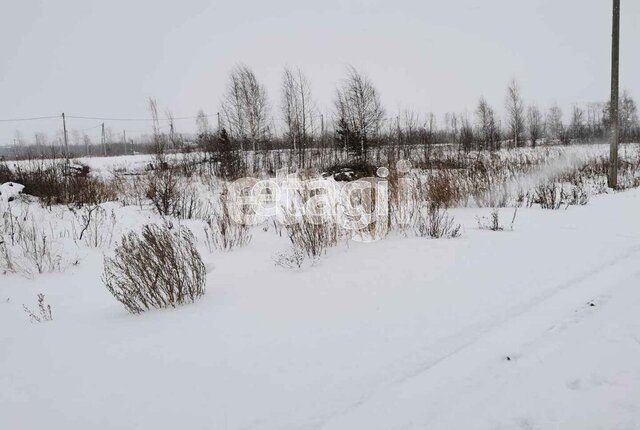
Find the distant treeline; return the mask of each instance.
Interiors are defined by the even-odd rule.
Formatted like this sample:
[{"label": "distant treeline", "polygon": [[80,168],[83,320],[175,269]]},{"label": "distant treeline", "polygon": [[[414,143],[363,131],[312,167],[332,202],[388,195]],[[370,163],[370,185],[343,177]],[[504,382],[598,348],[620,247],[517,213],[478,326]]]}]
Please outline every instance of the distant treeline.
[{"label": "distant treeline", "polygon": [[[0,156],[6,159],[47,158],[70,157],[93,156],[109,156],[140,153],[157,153],[160,148],[164,152],[182,152],[209,147],[223,136],[225,149],[234,151],[287,149],[303,152],[314,149],[336,149],[349,152],[355,157],[366,157],[370,146],[386,146],[455,144],[462,151],[495,149],[542,145],[599,142],[606,140],[610,131],[610,103],[591,103],[585,106],[575,105],[567,115],[556,104],[544,111],[534,104],[526,104],[515,81],[509,83],[505,99],[506,116],[502,119],[484,98],[480,98],[472,114],[447,113],[438,121],[433,113],[424,115],[408,109],[395,116],[389,116],[383,107],[377,90],[372,81],[354,68],[349,68],[347,75],[337,88],[332,112],[326,116],[317,109],[308,78],[298,69],[284,69],[280,98],[276,109],[269,101],[265,87],[249,67],[241,65],[232,70],[215,125],[211,125],[207,114],[201,110],[195,119],[197,132],[189,134],[177,133],[172,114],[159,118],[156,100],[150,99],[152,132],[134,139],[116,137],[107,129],[98,144],[75,130],[67,139],[68,147],[64,145],[62,133],[50,141],[43,133],[36,133],[33,140],[17,138],[13,146],[0,147]],[[619,112],[620,136],[622,142],[640,142],[640,125],[636,103],[626,90],[620,97]]]}]

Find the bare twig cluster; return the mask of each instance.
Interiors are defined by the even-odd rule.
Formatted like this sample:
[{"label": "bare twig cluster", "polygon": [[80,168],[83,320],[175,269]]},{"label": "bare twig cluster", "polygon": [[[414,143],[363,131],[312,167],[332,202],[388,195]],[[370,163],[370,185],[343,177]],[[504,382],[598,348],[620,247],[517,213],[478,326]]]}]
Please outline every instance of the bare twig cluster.
[{"label": "bare twig cluster", "polygon": [[51,306],[45,303],[45,297],[41,292],[38,296],[38,307],[37,312],[33,311],[25,305],[23,303],[23,309],[27,314],[32,322],[44,322],[53,320]]}]

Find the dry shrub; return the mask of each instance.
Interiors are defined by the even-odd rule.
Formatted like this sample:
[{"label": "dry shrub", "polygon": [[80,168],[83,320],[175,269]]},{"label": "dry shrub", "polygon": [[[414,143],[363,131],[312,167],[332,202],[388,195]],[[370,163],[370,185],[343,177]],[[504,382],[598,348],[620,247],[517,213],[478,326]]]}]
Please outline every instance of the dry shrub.
[{"label": "dry shrub", "polygon": [[298,217],[295,221],[290,220],[285,223],[285,229],[290,240],[295,249],[303,251],[310,259],[316,259],[325,254],[327,249],[337,244],[338,234],[336,224],[328,220],[320,221],[307,216]]},{"label": "dry shrub", "polygon": [[147,177],[146,197],[150,199],[158,213],[163,216],[173,215],[175,211],[179,200],[178,185],[178,177],[174,169],[168,168],[169,169],[156,170],[150,173]]},{"label": "dry shrub", "polygon": [[62,247],[55,240],[52,228],[49,232],[31,216],[17,217],[8,210],[3,216],[3,222],[0,226],[0,268],[5,272],[15,273],[27,276],[62,270]]},{"label": "dry shrub", "polygon": [[[292,200],[289,207],[283,207],[283,216],[282,223],[294,248],[303,252],[309,258],[314,260],[325,254],[328,248],[337,245],[338,237],[338,227],[335,219],[323,216],[323,204],[318,202],[318,206],[307,206],[310,199],[322,195],[320,189],[309,187],[305,183],[304,187],[295,191],[292,195]],[[305,210],[301,210],[295,204],[296,200]],[[326,195],[330,201],[336,197],[330,195]],[[329,206],[336,203],[328,202]]]},{"label": "dry shrub", "polygon": [[[391,198],[388,193],[378,189],[378,180],[369,178],[364,178],[353,183],[356,184],[361,184],[364,188],[353,190],[348,195],[348,207],[359,210],[364,217],[358,222],[354,224],[347,223],[351,228],[346,227],[346,225],[342,224],[349,232],[352,239],[363,241],[379,240],[387,237],[390,221],[389,212],[389,201]],[[308,194],[311,198],[319,193],[313,191]],[[322,221],[321,217],[313,216],[317,223]],[[318,206],[318,210],[321,210],[322,206]],[[336,205],[332,201],[330,205]],[[345,202],[337,203],[344,205]],[[347,215],[347,219],[352,218]],[[367,224],[363,223],[366,219]]]},{"label": "dry shrub", "polygon": [[90,170],[88,166],[80,164],[67,165],[64,161],[55,160],[49,161],[32,160],[22,167],[18,166],[11,172],[12,182],[16,182],[26,186],[23,193],[38,197],[43,205],[48,207],[58,204],[74,204],[80,206],[87,204],[95,204],[115,200],[117,196],[116,188],[108,181],[90,176]]},{"label": "dry shrub", "polygon": [[124,206],[135,205],[142,209],[146,202],[148,185],[147,179],[141,175],[116,175],[113,181],[115,187],[118,191],[118,201]]},{"label": "dry shrub", "polygon": [[190,180],[188,183],[184,180],[179,182],[180,191],[176,200],[172,215],[180,219],[206,219],[208,214],[206,201],[201,198],[201,191],[208,192],[208,190],[202,190],[201,183]]},{"label": "dry shrub", "polygon": [[389,177],[389,227],[396,228],[404,234],[412,227],[417,212],[422,205],[429,200],[428,182],[421,180],[418,176],[414,175],[401,176],[397,174],[395,169],[391,169]]},{"label": "dry shrub", "polygon": [[124,305],[129,312],[137,314],[153,308],[165,308],[195,301],[205,293],[206,269],[195,246],[195,239],[191,231],[184,227],[173,228],[169,223],[162,226],[151,224],[144,226],[140,234],[132,232],[124,236],[115,250],[115,258],[105,258],[103,280],[106,287],[113,296]]},{"label": "dry shrub", "polygon": [[578,184],[571,187],[571,191],[566,195],[568,205],[584,205],[588,204],[589,200],[589,194],[585,189],[583,184]]},{"label": "dry shrub", "polygon": [[84,242],[87,246],[97,248],[105,246],[110,247],[112,242],[114,229],[117,223],[117,219],[114,211],[109,212],[100,205],[90,206],[87,205],[77,210],[72,209],[75,219],[78,224],[76,227],[74,222],[74,239],[78,242]]},{"label": "dry shrub", "polygon": [[557,210],[563,205],[564,191],[562,185],[554,182],[547,182],[549,183],[544,183],[536,187],[534,198],[532,202],[540,205],[542,209],[548,209]]},{"label": "dry shrub", "polygon": [[27,314],[32,322],[44,322],[53,320],[51,306],[45,303],[45,298],[44,294],[37,294],[38,300],[38,309],[37,313],[33,311],[25,305],[23,303],[23,309]]},{"label": "dry shrub", "polygon": [[288,236],[294,246],[304,251],[308,257],[315,259],[325,254],[327,249],[337,244],[337,235],[335,223],[312,223],[304,217],[300,222],[292,224],[285,225]]},{"label": "dry shrub", "polygon": [[419,211],[415,221],[414,228],[417,236],[431,238],[454,238],[460,236],[461,232],[461,225],[455,223],[454,217],[448,215],[447,211],[434,204],[428,204],[426,210]]},{"label": "dry shrub", "polygon": [[154,207],[159,214],[163,216],[172,216],[182,219],[186,219],[203,218],[204,206],[203,201],[199,198],[198,187],[192,178],[189,179],[178,176],[179,168],[174,166],[161,170],[154,170],[148,174],[146,182],[146,197],[151,200]]},{"label": "dry shrub", "polygon": [[484,230],[499,231],[503,231],[504,229],[500,222],[498,209],[493,209],[488,217],[476,217],[478,224],[479,229]]},{"label": "dry shrub", "polygon": [[211,215],[206,218],[205,234],[207,246],[211,252],[215,249],[226,251],[230,250],[236,247],[242,247],[248,244],[252,238],[248,225],[236,222],[230,215],[227,199],[230,197],[226,189],[221,194],[216,210],[213,210]]},{"label": "dry shrub", "polygon": [[0,162],[0,184],[2,184],[8,182],[12,182],[14,177],[12,172],[8,165],[4,162]]},{"label": "dry shrub", "polygon": [[277,254],[275,258],[275,265],[278,266],[289,269],[300,269],[304,263],[307,257],[306,252],[294,246],[291,247],[291,248],[284,252]]},{"label": "dry shrub", "polygon": [[463,199],[463,191],[453,172],[446,170],[439,170],[434,172],[429,176],[427,184],[428,188],[429,201],[438,206],[446,208],[454,206]]},{"label": "dry shrub", "polygon": [[53,249],[51,240],[44,229],[37,226],[35,221],[33,221],[23,229],[23,239],[20,243],[22,250],[23,257],[36,269],[39,274],[60,270],[61,266],[61,256],[56,253]]},{"label": "dry shrub", "polygon": [[93,205],[116,200],[118,196],[117,188],[111,181],[107,181],[87,176],[82,177],[70,177],[67,182],[67,200],[62,203],[70,204],[74,204],[78,206],[89,205]]}]

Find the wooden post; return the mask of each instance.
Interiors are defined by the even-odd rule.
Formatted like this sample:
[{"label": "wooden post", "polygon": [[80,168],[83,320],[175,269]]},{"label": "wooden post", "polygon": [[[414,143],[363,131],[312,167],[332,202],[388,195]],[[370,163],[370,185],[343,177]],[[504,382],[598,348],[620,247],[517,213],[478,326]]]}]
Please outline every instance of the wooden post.
[{"label": "wooden post", "polygon": [[611,79],[610,115],[611,127],[610,162],[608,184],[610,188],[616,189],[618,176],[618,155],[619,133],[619,46],[620,24],[620,0],[613,0],[613,17],[612,40],[612,56]]}]

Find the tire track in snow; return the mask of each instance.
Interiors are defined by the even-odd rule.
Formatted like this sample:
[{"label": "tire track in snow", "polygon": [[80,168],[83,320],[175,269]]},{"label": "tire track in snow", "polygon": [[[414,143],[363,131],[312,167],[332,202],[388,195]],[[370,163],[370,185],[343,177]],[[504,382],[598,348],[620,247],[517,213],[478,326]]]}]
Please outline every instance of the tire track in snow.
[{"label": "tire track in snow", "polygon": [[[640,253],[640,245],[636,245],[581,274],[573,277],[544,291],[537,296],[523,304],[516,306],[507,312],[506,316],[494,318],[477,328],[468,328],[443,341],[460,338],[447,352],[433,359],[425,361],[405,372],[377,385],[361,396],[358,400],[347,405],[343,408],[330,415],[324,415],[312,420],[312,428],[323,429],[330,425],[334,420],[352,413],[365,405],[378,395],[396,388],[407,382],[428,372],[481,341],[491,333],[507,325],[513,320],[535,309],[551,300],[560,293],[580,285],[591,278],[603,276],[623,262]],[[420,349],[418,353],[414,352],[409,356],[414,356],[428,350],[432,350],[441,341]],[[604,290],[611,286],[611,282],[603,282],[600,290]],[[554,323],[546,323],[547,329]],[[575,307],[567,310],[567,312],[574,311]]]}]

